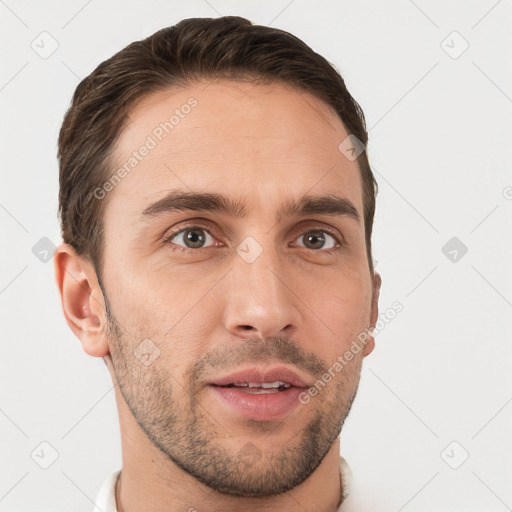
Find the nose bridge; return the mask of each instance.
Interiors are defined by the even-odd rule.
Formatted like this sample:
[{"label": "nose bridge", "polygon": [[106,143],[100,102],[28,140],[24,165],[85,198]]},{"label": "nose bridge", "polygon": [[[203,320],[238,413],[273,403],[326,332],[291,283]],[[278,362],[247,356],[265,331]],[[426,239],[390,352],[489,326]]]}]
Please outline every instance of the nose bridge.
[{"label": "nose bridge", "polygon": [[298,326],[300,316],[286,274],[281,256],[268,236],[263,235],[258,237],[250,236],[243,240],[236,249],[236,254],[233,259],[232,270],[229,274],[228,288],[225,307],[225,326],[233,334],[244,337],[261,337],[276,336],[284,333],[289,334]]}]

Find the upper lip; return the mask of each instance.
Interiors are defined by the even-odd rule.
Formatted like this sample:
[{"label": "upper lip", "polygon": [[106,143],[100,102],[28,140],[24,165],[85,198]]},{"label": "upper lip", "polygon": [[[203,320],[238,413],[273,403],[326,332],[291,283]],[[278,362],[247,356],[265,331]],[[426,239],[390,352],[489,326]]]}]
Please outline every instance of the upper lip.
[{"label": "upper lip", "polygon": [[285,382],[297,387],[305,388],[310,387],[304,378],[300,376],[292,370],[283,366],[277,366],[264,369],[253,367],[238,370],[224,376],[212,380],[209,384],[221,386],[238,383],[255,383],[259,384],[266,383],[270,383],[278,381]]}]

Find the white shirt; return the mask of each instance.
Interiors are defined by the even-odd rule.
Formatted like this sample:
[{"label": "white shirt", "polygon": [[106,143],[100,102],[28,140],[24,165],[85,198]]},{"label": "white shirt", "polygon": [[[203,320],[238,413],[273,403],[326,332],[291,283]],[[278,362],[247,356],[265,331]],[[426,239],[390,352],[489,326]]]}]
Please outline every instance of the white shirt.
[{"label": "white shirt", "polygon": [[[95,501],[95,506],[92,512],[117,512],[115,496],[115,486],[117,479],[121,472],[121,469],[109,475],[106,479],[99,492]],[[355,498],[352,493],[349,497],[352,486],[353,478],[351,470],[344,458],[340,456],[340,468],[343,486],[343,497],[341,505],[336,512],[356,512],[355,503]],[[357,512],[361,512],[359,509]]]}]

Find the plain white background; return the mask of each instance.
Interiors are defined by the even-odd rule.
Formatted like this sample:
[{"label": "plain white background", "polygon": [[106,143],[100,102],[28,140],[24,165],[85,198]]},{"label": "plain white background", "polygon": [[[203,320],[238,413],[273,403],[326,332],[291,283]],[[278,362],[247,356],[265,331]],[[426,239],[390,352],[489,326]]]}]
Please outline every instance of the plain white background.
[{"label": "plain white background", "polygon": [[0,511],[88,511],[104,477],[121,466],[119,426],[111,380],[102,360],[87,356],[65,322],[53,274],[53,261],[37,258],[38,244],[61,243],[57,214],[58,175],[56,141],[62,119],[76,85],[102,61],[132,41],[185,18],[236,15],[292,32],[337,66],[366,116],[369,132],[369,159],[380,187],[373,239],[376,268],[382,274],[381,312],[398,300],[405,309],[378,334],[376,350],[365,360],[358,395],[342,432],[340,450],[367,491],[365,499],[376,501],[378,512],[463,511],[504,511],[512,509],[512,327],[512,70],[512,2],[508,0],[457,1],[396,0],[307,2],[302,0],[248,1],[199,0],[191,1],[28,1],[0,0],[1,65],[0,69],[1,153],[0,221],[2,245],[0,266]]}]

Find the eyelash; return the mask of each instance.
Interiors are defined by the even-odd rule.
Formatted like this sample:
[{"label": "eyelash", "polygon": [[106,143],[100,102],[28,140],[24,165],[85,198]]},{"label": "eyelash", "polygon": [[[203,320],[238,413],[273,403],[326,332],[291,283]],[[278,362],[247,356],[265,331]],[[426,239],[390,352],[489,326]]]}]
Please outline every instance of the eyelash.
[{"label": "eyelash", "polygon": [[[183,232],[193,228],[197,228],[206,232],[213,238],[215,238],[206,227],[196,224],[190,224],[181,227],[177,230],[170,233],[163,239],[164,243],[169,245],[171,250],[174,251],[178,250],[186,253],[197,252],[202,250],[211,248],[213,246],[194,249],[176,245],[171,241],[174,237]],[[317,231],[324,232],[333,237],[337,245],[329,250],[324,250],[320,249],[318,250],[302,247],[302,248],[316,253],[327,254],[332,254],[333,252],[340,251],[345,245],[344,240],[341,240],[338,234],[333,230],[323,227],[319,228],[311,228],[303,232],[302,231],[302,236],[310,232]]]}]

